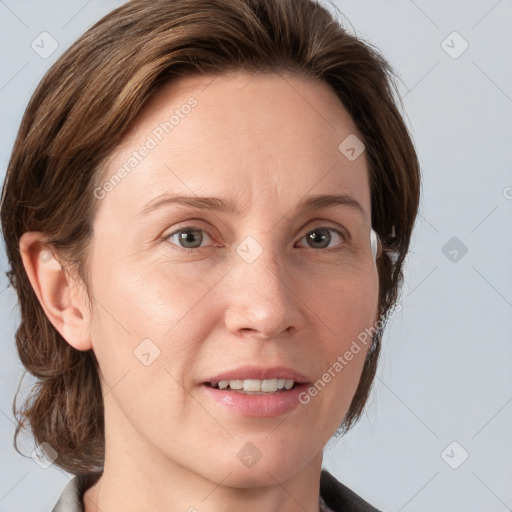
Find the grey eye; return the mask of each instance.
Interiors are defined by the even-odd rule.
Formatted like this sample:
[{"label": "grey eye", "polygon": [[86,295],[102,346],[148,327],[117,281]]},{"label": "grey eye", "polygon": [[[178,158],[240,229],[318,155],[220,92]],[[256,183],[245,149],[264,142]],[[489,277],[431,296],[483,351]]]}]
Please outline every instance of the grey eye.
[{"label": "grey eye", "polygon": [[310,247],[314,249],[319,249],[328,248],[333,240],[333,238],[336,243],[336,238],[341,239],[342,242],[346,239],[341,232],[333,228],[323,227],[319,228],[316,228],[307,233],[303,238],[305,239]]},{"label": "grey eye", "polygon": [[185,249],[195,249],[200,247],[205,237],[204,238],[205,231],[201,229],[195,228],[184,228],[170,234],[166,239],[172,243],[181,247]]}]

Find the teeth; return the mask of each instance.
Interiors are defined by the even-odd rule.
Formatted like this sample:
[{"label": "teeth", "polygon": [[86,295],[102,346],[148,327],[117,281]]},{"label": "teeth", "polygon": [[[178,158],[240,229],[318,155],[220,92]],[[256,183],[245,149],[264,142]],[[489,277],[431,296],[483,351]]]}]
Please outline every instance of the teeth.
[{"label": "teeth", "polygon": [[266,392],[276,392],[278,388],[277,383],[277,379],[270,379],[268,380],[263,380],[261,383],[261,391]]},{"label": "teeth", "polygon": [[261,391],[261,381],[254,379],[245,379],[243,383],[243,387],[244,391],[249,391],[256,392]]},{"label": "teeth", "polygon": [[272,379],[261,380],[257,379],[233,380],[224,380],[217,382],[211,382],[212,386],[222,390],[229,388],[232,390],[236,390],[251,393],[273,393],[279,390],[288,390],[292,389],[294,385],[294,381],[289,379],[279,379],[276,378]]},{"label": "teeth", "polygon": [[293,386],[294,385],[294,381],[292,380],[286,380],[285,383],[285,388],[286,390],[290,390]]},{"label": "teeth", "polygon": [[244,388],[244,381],[240,380],[230,380],[229,383],[230,388],[234,390],[240,390]]}]

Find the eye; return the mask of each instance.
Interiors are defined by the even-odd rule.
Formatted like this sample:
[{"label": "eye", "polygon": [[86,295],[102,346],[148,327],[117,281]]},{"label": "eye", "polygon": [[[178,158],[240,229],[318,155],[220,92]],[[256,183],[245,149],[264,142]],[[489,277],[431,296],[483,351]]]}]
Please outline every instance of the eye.
[{"label": "eye", "polygon": [[200,248],[204,238],[211,239],[207,232],[201,228],[189,226],[176,231],[164,237],[164,239],[174,245],[178,245],[181,250],[191,250]]},{"label": "eye", "polygon": [[[330,248],[329,245],[332,241],[336,242],[337,240],[343,242],[347,241],[347,237],[339,230],[333,228],[325,227],[319,227],[306,233],[303,238],[307,241],[311,248],[316,249],[321,249]],[[334,245],[340,245],[339,243]]]},{"label": "eye", "polygon": [[[166,241],[177,246],[178,250],[189,252],[194,252],[194,250],[203,247],[202,243],[211,239],[210,235],[202,228],[191,226],[187,226],[171,233],[162,238]],[[333,248],[340,245],[347,241],[347,236],[338,229],[327,227],[320,227],[309,231],[301,239],[305,239],[312,249],[320,249]],[[336,242],[334,247],[330,246],[333,241]]]}]

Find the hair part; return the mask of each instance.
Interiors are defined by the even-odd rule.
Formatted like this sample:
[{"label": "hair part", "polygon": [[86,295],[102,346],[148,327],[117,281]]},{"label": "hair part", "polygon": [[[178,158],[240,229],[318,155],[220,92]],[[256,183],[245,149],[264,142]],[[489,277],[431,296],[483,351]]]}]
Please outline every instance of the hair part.
[{"label": "hair part", "polygon": [[[48,71],[34,93],[24,114],[10,159],[2,193],[1,222],[10,268],[6,275],[18,295],[21,321],[16,333],[16,345],[22,365],[39,380],[21,409],[12,404],[17,423],[14,443],[16,450],[19,431],[29,425],[38,444],[47,443],[59,454],[54,464],[73,474],[96,474],[102,471],[105,453],[104,416],[98,363],[93,351],[77,351],[66,342],[47,318],[31,286],[21,260],[18,241],[27,230],[44,232],[48,243],[70,269],[75,269],[89,291],[87,256],[93,233],[92,228],[98,201],[93,193],[104,165],[148,101],[166,85],[183,77],[236,72],[290,74],[303,78],[324,81],[331,86],[363,136],[370,177],[372,226],[381,240],[384,252],[377,260],[380,310],[384,320],[398,299],[403,278],[403,268],[418,207],[420,188],[420,169],[412,140],[400,113],[394,71],[375,48],[352,35],[323,6],[312,0],[132,0],[106,15],[75,42]],[[347,432],[360,417],[374,381],[383,333],[381,328],[375,333],[363,367],[360,382],[339,431]]]}]

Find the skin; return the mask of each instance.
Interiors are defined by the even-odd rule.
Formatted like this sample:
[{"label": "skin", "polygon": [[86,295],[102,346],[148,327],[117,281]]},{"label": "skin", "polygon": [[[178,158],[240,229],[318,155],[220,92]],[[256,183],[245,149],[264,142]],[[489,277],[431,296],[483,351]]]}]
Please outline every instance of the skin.
[{"label": "skin", "polygon": [[[350,162],[337,147],[351,133],[363,137],[331,88],[326,84],[286,75],[239,74],[185,78],[168,86],[147,105],[103,171],[107,180],[146,140],[155,128],[193,95],[199,104],[112,190],[98,201],[88,262],[91,284],[92,308],[80,282],[62,269],[57,254],[44,253],[43,233],[27,232],[19,242],[25,267],[46,314],[65,339],[78,350],[93,350],[100,364],[105,407],[106,451],[104,476],[84,496],[85,511],[211,511],[282,512],[317,511],[323,448],[344,418],[359,381],[366,352],[365,346],[307,405],[300,405],[289,414],[270,418],[247,417],[221,406],[204,393],[201,382],[218,372],[256,363],[263,366],[286,365],[297,369],[313,383],[347,351],[355,337],[378,320],[378,277],[369,242],[371,207],[368,169],[365,154]],[[140,216],[142,207],[164,192],[217,197],[238,202],[246,216],[170,204]],[[347,205],[332,206],[311,212],[294,211],[297,203],[308,195],[347,194],[361,204],[364,214]],[[263,248],[259,257],[250,264],[237,254],[236,247],[249,235]],[[148,337],[161,353],[148,367],[134,356],[134,350]],[[252,468],[242,464],[236,453],[249,441],[263,456]],[[330,230],[331,241],[310,243],[305,234],[325,227],[349,233],[347,239]],[[191,226],[204,230],[186,245],[170,233]]]}]

